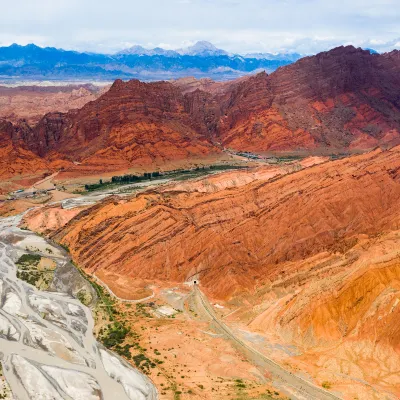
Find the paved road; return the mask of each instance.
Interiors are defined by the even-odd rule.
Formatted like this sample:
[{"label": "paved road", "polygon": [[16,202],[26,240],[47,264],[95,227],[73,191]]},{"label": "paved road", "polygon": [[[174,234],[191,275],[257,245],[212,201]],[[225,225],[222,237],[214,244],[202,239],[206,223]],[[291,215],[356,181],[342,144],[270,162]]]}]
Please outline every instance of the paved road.
[{"label": "paved road", "polygon": [[282,387],[291,389],[290,391],[296,393],[291,396],[296,396],[297,399],[324,400],[337,400],[341,398],[329,392],[284,369],[278,364],[244,342],[239,338],[235,334],[227,325],[218,318],[207,298],[200,290],[197,285],[194,285],[194,295],[197,305],[201,307],[205,314],[211,319],[218,329],[240,349],[253,363],[269,371],[273,377]]}]

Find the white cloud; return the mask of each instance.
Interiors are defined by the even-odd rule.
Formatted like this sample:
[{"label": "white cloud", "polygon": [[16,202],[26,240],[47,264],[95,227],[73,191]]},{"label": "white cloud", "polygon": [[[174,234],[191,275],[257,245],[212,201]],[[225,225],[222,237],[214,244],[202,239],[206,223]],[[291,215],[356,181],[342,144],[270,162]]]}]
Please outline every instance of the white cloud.
[{"label": "white cloud", "polygon": [[382,52],[398,46],[400,34],[400,0],[337,0],[333,2],[324,0],[118,0],[15,0],[2,6],[0,16],[0,44],[7,45],[16,42],[23,44],[34,42],[38,44],[82,50],[113,52],[134,44],[139,44],[149,47],[161,46],[168,49],[179,48],[200,40],[208,40],[230,52],[277,51],[286,50],[313,53],[344,43],[376,48]]}]

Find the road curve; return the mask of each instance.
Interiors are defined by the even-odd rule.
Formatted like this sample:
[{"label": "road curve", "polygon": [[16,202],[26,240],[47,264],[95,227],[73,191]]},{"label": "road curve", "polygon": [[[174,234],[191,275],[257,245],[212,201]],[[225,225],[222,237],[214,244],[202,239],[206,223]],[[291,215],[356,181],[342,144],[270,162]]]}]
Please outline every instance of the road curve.
[{"label": "road curve", "polygon": [[109,286],[94,274],[90,275],[96,280],[96,282],[107,290],[111,296],[122,302],[129,303],[135,303],[133,304],[139,303],[150,300],[151,299],[155,297],[155,294],[153,290],[151,295],[144,298],[134,300],[124,299],[116,295],[109,287]]},{"label": "road curve", "polygon": [[282,385],[293,389],[300,394],[302,398],[313,400],[340,400],[341,398],[327,391],[284,369],[278,364],[244,342],[234,334],[234,332],[223,322],[217,317],[212,307],[207,298],[200,290],[196,284],[194,286],[194,295],[197,302],[220,330],[242,350],[250,360],[258,365],[267,369]]}]

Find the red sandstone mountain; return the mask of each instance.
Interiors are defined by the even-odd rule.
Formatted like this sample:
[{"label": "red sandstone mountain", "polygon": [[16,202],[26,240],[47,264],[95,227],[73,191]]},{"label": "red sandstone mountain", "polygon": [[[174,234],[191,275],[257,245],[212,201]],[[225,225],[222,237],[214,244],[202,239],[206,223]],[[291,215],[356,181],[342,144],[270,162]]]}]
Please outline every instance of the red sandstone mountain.
[{"label": "red sandstone mountain", "polygon": [[[235,312],[231,317],[245,330],[266,335],[267,339],[297,347],[302,355],[289,360],[320,380],[333,382],[335,390],[347,385],[345,392],[352,398],[359,395],[354,376],[379,388],[377,397],[369,397],[367,392],[361,397],[373,400],[386,391],[394,393],[393,398],[400,396],[398,369],[400,362],[400,331],[398,327],[400,296],[400,173],[400,146],[387,150],[379,150],[301,169],[299,165],[266,167],[248,171],[234,171],[145,192],[131,199],[111,198],[77,215],[68,215],[69,222],[59,229],[50,223],[48,209],[40,209],[26,219],[27,225],[46,233],[68,246],[75,261],[89,272],[104,276],[116,274],[133,278],[168,282],[171,286],[195,276],[206,293]],[[57,209],[52,212],[67,217],[68,210]]]},{"label": "red sandstone mountain", "polygon": [[12,177],[15,175],[23,175],[30,174],[48,169],[48,165],[45,160],[26,148],[24,144],[24,138],[27,131],[29,131],[29,127],[21,125],[17,128],[9,122],[0,119],[0,176],[4,179]]},{"label": "red sandstone mountain", "polygon": [[88,102],[96,99],[109,88],[109,86],[101,87],[97,87],[89,84],[83,85],[47,86],[26,86],[8,87],[0,86],[0,117],[16,123],[20,120],[24,120],[31,126],[36,125],[45,114],[53,111],[66,112],[72,109],[78,109],[84,106]]},{"label": "red sandstone mountain", "polygon": [[[95,101],[90,102],[78,111],[72,111],[67,114],[53,113],[46,115],[32,131],[26,141],[28,148],[43,157],[47,157],[53,153],[60,154],[71,160],[83,162],[92,165],[100,164],[107,169],[127,168],[133,165],[150,165],[172,160],[204,156],[217,151],[207,140],[205,124],[199,124],[187,110],[197,101],[193,94],[191,103],[178,88],[167,82],[145,83],[134,80],[129,82],[116,81],[108,92]],[[210,97],[205,92],[204,97]]]},{"label": "red sandstone mountain", "polygon": [[154,166],[181,159],[202,158],[221,151],[212,144],[220,141],[224,147],[259,152],[334,152],[371,149],[377,146],[391,146],[400,142],[400,106],[398,100],[400,88],[400,54],[397,50],[380,56],[349,46],[305,58],[289,66],[281,68],[269,76],[264,73],[230,83],[213,83],[208,80],[144,83],[135,80],[128,82],[116,81],[109,91],[96,100],[88,103],[81,110],[47,114],[33,129],[17,126],[0,134],[11,136],[11,141],[45,159],[53,161],[60,159],[79,162],[88,170],[119,170],[141,165]]},{"label": "red sandstone mountain", "polygon": [[400,88],[400,51],[395,51],[382,55],[372,55],[366,51],[349,46],[339,48],[300,60],[269,75],[260,74],[238,84],[222,101],[225,118],[221,121],[220,136],[225,146],[256,151],[267,150],[271,151],[321,148],[329,151],[341,149],[360,149],[371,148],[383,144],[398,143],[400,139],[400,106],[398,99]]}]

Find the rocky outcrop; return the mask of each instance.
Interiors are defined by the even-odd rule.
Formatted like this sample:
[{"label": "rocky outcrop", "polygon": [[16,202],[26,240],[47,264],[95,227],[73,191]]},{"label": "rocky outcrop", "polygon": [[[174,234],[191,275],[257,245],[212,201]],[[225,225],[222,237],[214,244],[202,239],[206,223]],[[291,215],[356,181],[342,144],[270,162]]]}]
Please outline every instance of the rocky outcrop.
[{"label": "rocky outcrop", "polygon": [[77,161],[82,161],[88,164],[109,163],[127,168],[134,163],[148,165],[161,163],[165,160],[189,158],[193,156],[202,156],[216,151],[204,135],[206,128],[202,121],[193,121],[186,110],[188,106],[184,96],[179,89],[170,83],[160,82],[148,84],[135,80],[124,83],[118,79],[112,86],[110,90],[94,102],[90,102],[78,111],[65,114],[55,113],[45,116],[33,131],[37,139],[33,141],[35,146],[39,143],[38,152],[43,155],[55,151]]},{"label": "rocky outcrop", "polygon": [[4,179],[10,178],[17,175],[24,175],[47,170],[48,166],[47,162],[36,154],[26,148],[25,141],[26,138],[29,134],[29,128],[23,124],[17,127],[6,121],[0,119],[0,177]]}]

